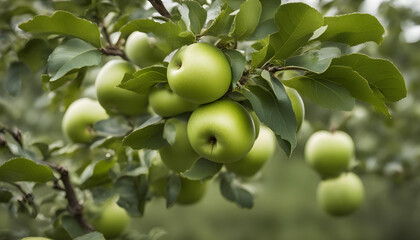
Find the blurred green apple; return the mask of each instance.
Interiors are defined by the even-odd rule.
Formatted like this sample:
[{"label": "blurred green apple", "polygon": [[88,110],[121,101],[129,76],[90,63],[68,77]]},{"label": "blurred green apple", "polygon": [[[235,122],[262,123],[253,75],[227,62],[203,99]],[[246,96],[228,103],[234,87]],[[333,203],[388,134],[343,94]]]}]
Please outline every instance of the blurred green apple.
[{"label": "blurred green apple", "polygon": [[97,101],[87,98],[82,98],[73,102],[68,108],[63,117],[61,126],[64,134],[67,138],[73,142],[78,143],[90,143],[95,136],[92,125],[96,122],[108,118],[108,116],[106,112]]},{"label": "blurred green apple", "polygon": [[165,128],[172,128],[175,133],[175,137],[174,142],[167,146],[159,150],[160,155],[163,162],[168,168],[176,172],[182,172],[190,168],[200,157],[194,150],[191,146],[188,138],[187,131],[187,122],[180,118],[172,118],[167,120],[165,124]]},{"label": "blurred green apple", "polygon": [[129,116],[139,115],[140,114],[146,112],[148,103],[148,97],[145,95],[141,95],[134,92],[117,87],[121,82],[126,72],[130,74],[135,72],[135,66],[123,60],[111,60],[103,66],[97,76],[95,84],[98,101],[105,109],[108,113],[115,114],[121,114]]},{"label": "blurred green apple", "polygon": [[237,174],[238,175],[246,177],[250,177],[256,174],[263,166],[273,155],[276,149],[276,138],[274,134],[271,129],[265,126],[261,126],[260,132],[251,150],[247,154],[244,158],[236,162],[230,163],[226,163],[225,165],[228,170]]},{"label": "blurred green apple", "polygon": [[317,200],[322,209],[328,213],[334,216],[341,216],[349,214],[356,210],[362,203],[364,198],[364,190],[363,183],[357,175],[353,173],[342,173],[339,177],[323,180],[319,185],[317,191]]},{"label": "blurred green apple", "polygon": [[149,95],[149,103],[154,112],[159,115],[163,117],[170,117],[178,115],[185,112],[191,112],[199,106],[184,99],[173,92],[172,91],[167,84],[163,85],[158,85],[152,89]]},{"label": "blurred green apple", "polygon": [[291,101],[292,107],[296,117],[297,123],[297,130],[298,132],[300,128],[305,117],[305,110],[303,101],[301,97],[298,92],[294,89],[293,88],[285,87],[286,92],[289,97]]},{"label": "blurred green apple", "polygon": [[126,210],[121,207],[115,202],[110,202],[105,205],[102,210],[100,214],[97,218],[93,219],[91,223],[95,230],[102,233],[106,238],[116,238],[122,234],[128,226],[130,222],[130,217],[127,213]]},{"label": "blurred green apple", "polygon": [[243,106],[236,102],[229,100],[221,100],[206,105],[202,105],[193,112],[189,119],[187,129],[188,137],[193,148],[200,156],[212,161],[222,163],[228,163],[237,161],[244,157],[251,149],[254,143],[255,137],[255,127],[252,118],[247,110]]},{"label": "blurred green apple", "polygon": [[306,144],[304,152],[306,160],[312,168],[316,170],[322,177],[327,177],[336,176],[348,169],[351,160],[354,156],[354,144],[351,137],[347,133],[340,131],[329,132],[323,130],[315,133],[309,138]]},{"label": "blurred green apple", "polygon": [[145,33],[136,31],[131,33],[126,42],[125,47],[125,52],[128,58],[141,68],[146,67],[162,61],[166,57],[167,53],[161,49],[157,47],[156,42],[156,38],[150,37]]},{"label": "blurred green apple", "polygon": [[231,84],[231,69],[228,61],[222,51],[216,47],[207,43],[196,43],[183,47],[176,52],[168,65],[167,76],[170,87],[176,94],[196,104],[205,104],[216,100],[222,97],[227,91]]}]

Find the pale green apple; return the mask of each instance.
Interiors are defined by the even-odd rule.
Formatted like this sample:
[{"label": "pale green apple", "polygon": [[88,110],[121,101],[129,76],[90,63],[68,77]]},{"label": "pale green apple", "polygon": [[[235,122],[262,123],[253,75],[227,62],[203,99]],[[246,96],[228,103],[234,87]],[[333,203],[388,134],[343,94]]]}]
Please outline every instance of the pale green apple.
[{"label": "pale green apple", "polygon": [[111,202],[106,204],[103,208],[99,216],[92,221],[92,224],[96,231],[100,232],[107,238],[115,238],[121,235],[127,228],[130,223],[130,217],[127,213],[126,210],[121,207],[115,202]]},{"label": "pale green apple", "polygon": [[141,68],[146,67],[162,61],[166,57],[167,53],[161,49],[157,47],[157,43],[155,38],[149,36],[145,33],[136,31],[131,33],[126,42],[125,47],[125,52],[128,58]]},{"label": "pale green apple", "polygon": [[231,69],[228,61],[222,51],[214,46],[207,43],[196,43],[183,47],[176,52],[168,65],[167,76],[170,87],[176,94],[196,104],[205,104],[216,100],[222,97],[227,91],[231,84]]},{"label": "pale green apple", "polygon": [[363,183],[357,175],[353,173],[342,173],[339,177],[323,180],[319,185],[317,191],[317,201],[323,210],[330,214],[334,216],[341,216],[349,214],[354,211],[362,204],[364,197],[364,190]]},{"label": "pale green apple", "polygon": [[198,105],[190,102],[179,96],[172,91],[167,84],[159,85],[153,88],[149,95],[149,103],[154,112],[159,115],[163,117],[170,117],[178,115],[185,112],[190,112],[197,108]]},{"label": "pale green apple", "polygon": [[263,166],[273,155],[276,149],[276,138],[274,134],[271,129],[267,127],[262,125],[260,131],[259,135],[255,141],[253,146],[251,150],[247,154],[244,158],[236,162],[230,163],[226,163],[225,165],[228,170],[237,174],[238,175],[246,177],[250,177],[256,174]]},{"label": "pale green apple", "polygon": [[23,240],[52,240],[54,239],[42,237],[27,237],[25,238],[20,239]]},{"label": "pale green apple", "polygon": [[147,95],[143,95],[124,89],[117,87],[121,82],[126,72],[130,74],[135,72],[135,66],[128,62],[123,60],[111,60],[103,66],[97,76],[95,84],[98,101],[104,107],[106,111],[112,114],[121,114],[129,116],[139,115],[140,114],[146,112],[148,104],[148,99]]},{"label": "pale green apple", "polygon": [[61,126],[64,134],[67,138],[73,142],[78,143],[90,143],[95,136],[93,129],[93,124],[101,120],[109,118],[106,112],[97,101],[87,98],[82,98],[73,102],[68,108],[63,117]]},{"label": "pale green apple", "polygon": [[200,156],[212,161],[222,163],[228,163],[237,161],[244,157],[252,148],[255,138],[255,127],[252,118],[247,110],[243,106],[236,102],[229,100],[220,100],[209,104],[201,106],[194,111],[190,117],[187,128],[188,137],[193,148]]},{"label": "pale green apple", "polygon": [[297,130],[298,132],[300,128],[305,117],[305,109],[303,101],[301,97],[298,92],[294,89],[293,88],[285,87],[286,92],[289,97],[291,101],[292,107],[296,117],[297,123]]},{"label": "pale green apple", "polygon": [[173,128],[175,131],[175,138],[173,143],[159,150],[160,155],[163,162],[168,168],[176,172],[182,172],[190,168],[200,157],[194,150],[191,146],[188,138],[187,131],[187,122],[180,118],[170,118],[165,124],[165,128]]},{"label": "pale green apple", "polygon": [[323,130],[315,133],[309,138],[305,146],[304,154],[306,160],[312,168],[316,170],[322,177],[326,177],[335,176],[348,169],[350,162],[354,157],[354,144],[352,138],[347,133],[340,131],[329,132]]}]

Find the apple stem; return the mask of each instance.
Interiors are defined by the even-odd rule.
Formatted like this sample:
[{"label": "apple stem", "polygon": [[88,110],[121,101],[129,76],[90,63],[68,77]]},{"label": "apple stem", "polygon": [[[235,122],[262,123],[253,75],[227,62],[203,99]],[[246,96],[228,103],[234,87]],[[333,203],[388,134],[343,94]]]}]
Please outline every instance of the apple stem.
[{"label": "apple stem", "polygon": [[211,152],[212,153],[217,140],[215,137],[210,137]]}]

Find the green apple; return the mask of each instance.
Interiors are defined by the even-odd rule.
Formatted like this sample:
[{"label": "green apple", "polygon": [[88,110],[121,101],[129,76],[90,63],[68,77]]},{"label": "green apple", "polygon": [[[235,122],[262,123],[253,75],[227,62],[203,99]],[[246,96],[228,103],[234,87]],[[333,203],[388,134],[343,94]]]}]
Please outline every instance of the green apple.
[{"label": "green apple", "polygon": [[172,118],[167,120],[165,124],[165,129],[170,128],[175,132],[175,137],[174,141],[170,145],[166,146],[159,150],[160,155],[163,162],[168,168],[176,172],[182,172],[190,168],[200,157],[194,150],[191,146],[188,138],[187,131],[187,122],[182,119],[178,118]]},{"label": "green apple", "polygon": [[231,84],[231,69],[228,61],[222,51],[216,47],[207,43],[195,43],[188,46],[183,47],[176,52],[170,62],[167,69],[167,76],[170,87],[176,94],[196,104],[205,104],[216,100],[222,97],[227,91]]},{"label": "green apple", "polygon": [[236,162],[230,163],[226,163],[225,165],[228,170],[237,174],[238,175],[246,177],[250,177],[256,174],[263,166],[273,155],[276,149],[276,138],[274,134],[271,129],[265,126],[261,126],[260,132],[251,150],[247,154],[244,158]]},{"label": "green apple", "polygon": [[254,110],[249,110],[248,108],[248,111],[249,113],[252,118],[255,128],[255,138],[257,138],[259,134],[260,130],[260,124],[261,124],[259,119]]},{"label": "green apple", "polygon": [[146,112],[148,103],[148,97],[145,95],[138,94],[134,92],[117,87],[121,82],[126,72],[130,74],[135,72],[135,66],[123,60],[111,60],[103,66],[97,76],[95,84],[98,101],[104,107],[106,111],[112,114],[121,114],[129,116],[139,115],[140,114]]},{"label": "green apple", "polygon": [[96,231],[100,232],[107,238],[115,238],[121,235],[129,225],[131,219],[127,212],[115,202],[110,202],[104,206],[100,215],[92,221],[92,225]]},{"label": "green apple", "polygon": [[27,237],[25,238],[20,239],[22,240],[53,240],[51,238],[39,237]]},{"label": "green apple", "polygon": [[181,187],[180,191],[176,200],[176,204],[177,203],[181,205],[187,205],[196,203],[201,200],[204,196],[206,191],[206,186],[207,186],[206,182],[202,182],[198,180],[190,180],[186,178],[181,177]]},{"label": "green apple", "polygon": [[145,33],[136,31],[131,33],[126,42],[125,47],[125,52],[128,58],[141,68],[146,67],[162,61],[166,57],[167,53],[161,49],[157,47],[156,42],[156,38],[150,37]]},{"label": "green apple", "polygon": [[159,115],[163,117],[170,117],[178,115],[185,112],[190,112],[197,108],[198,105],[190,102],[179,96],[172,91],[167,84],[162,85],[158,85],[153,88],[149,95],[149,103],[154,112]]},{"label": "green apple", "polygon": [[354,144],[351,137],[347,133],[340,131],[329,132],[323,130],[315,133],[309,138],[305,146],[304,154],[306,160],[312,168],[313,168],[323,177],[335,176],[348,169],[350,162],[354,157]]},{"label": "green apple", "polygon": [[68,108],[63,117],[61,126],[64,134],[67,138],[73,142],[80,143],[90,143],[95,136],[95,134],[92,127],[95,122],[108,118],[108,116],[106,112],[97,101],[87,98],[82,98],[73,102]]},{"label": "green apple", "polygon": [[293,88],[285,87],[286,92],[289,97],[291,101],[292,107],[296,117],[297,123],[297,130],[298,132],[300,128],[305,117],[305,110],[303,101],[301,97],[298,92],[294,89]]},{"label": "green apple", "polygon": [[209,104],[201,106],[194,111],[190,117],[187,128],[188,137],[193,148],[200,156],[212,161],[222,163],[228,163],[237,161],[244,157],[251,149],[254,143],[255,137],[255,127],[252,118],[247,110],[243,106],[236,102],[229,100],[220,100]]},{"label": "green apple", "polygon": [[346,215],[354,211],[362,204],[364,197],[364,190],[363,183],[357,175],[353,173],[342,173],[339,177],[323,180],[319,185],[317,191],[317,201],[320,206],[324,210],[328,213],[334,216],[341,216]]}]

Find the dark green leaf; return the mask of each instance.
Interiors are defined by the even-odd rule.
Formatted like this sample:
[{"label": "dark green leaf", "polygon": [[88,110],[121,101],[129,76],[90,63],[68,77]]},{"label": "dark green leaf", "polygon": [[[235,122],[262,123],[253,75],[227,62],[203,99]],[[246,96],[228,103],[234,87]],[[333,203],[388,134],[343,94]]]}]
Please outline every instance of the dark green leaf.
[{"label": "dark green leaf", "polygon": [[141,149],[145,148],[152,149],[159,149],[167,145],[168,143],[163,137],[164,122],[161,117],[155,116],[157,117],[153,117],[136,129],[131,133],[123,139],[123,145],[128,146],[134,149]]},{"label": "dark green leaf", "polygon": [[366,42],[371,41],[376,42],[378,45],[382,43],[385,30],[377,18],[369,14],[359,13],[353,13],[345,15],[328,17],[324,17],[324,25],[328,26],[326,30],[318,39],[324,41],[330,41],[344,43],[353,46]]},{"label": "dark green leaf", "polygon": [[238,39],[238,40],[242,40],[247,38],[252,35],[256,28],[261,14],[262,8],[261,4],[259,0],[247,0],[241,4],[240,10],[236,15],[234,19],[233,27],[229,35]]},{"label": "dark green leaf", "polygon": [[76,238],[73,240],[105,240],[104,236],[101,233],[97,232],[92,232],[87,234],[86,234],[82,236]]},{"label": "dark green leaf", "polygon": [[166,73],[168,68],[159,66],[150,66],[152,67],[147,67],[140,70],[132,74],[126,74],[118,87],[122,88],[136,92],[140,94],[147,94],[154,85],[161,82],[167,82]]},{"label": "dark green leaf", "polygon": [[48,60],[48,73],[51,77],[50,81],[55,81],[61,78],[71,71],[73,70],[82,68],[87,66],[91,66],[98,65],[101,59],[99,50],[90,44],[83,41],[79,39],[71,39],[56,48],[51,54]]},{"label": "dark green leaf", "polygon": [[100,185],[107,183],[111,181],[111,179],[109,176],[109,172],[115,164],[115,160],[102,160],[94,164],[92,164],[85,168],[84,172],[82,173],[81,178],[82,183],[80,187],[83,189],[85,189]]},{"label": "dark green leaf", "polygon": [[378,89],[387,101],[393,102],[398,101],[407,96],[407,90],[405,84],[404,78],[400,72],[390,61],[383,59],[378,59],[370,58],[369,56],[357,53],[342,56],[339,58],[333,59],[331,65],[334,65],[350,67],[368,81],[370,85]]},{"label": "dark green leaf", "polygon": [[13,196],[13,195],[10,191],[3,189],[0,188],[0,203],[5,203],[9,202],[9,201]]},{"label": "dark green leaf", "polygon": [[184,1],[180,7],[179,6],[179,10],[181,14],[182,19],[192,32],[196,34],[199,34],[206,21],[207,13],[198,2],[192,1]]},{"label": "dark green leaf", "polygon": [[96,135],[101,136],[115,136],[120,137],[124,136],[132,129],[125,118],[121,116],[113,116],[109,118],[104,120],[102,120],[95,123],[94,123],[93,127],[96,133]]},{"label": "dark green leaf", "polygon": [[126,209],[128,213],[132,216],[136,217],[143,216],[145,208],[146,199],[148,190],[147,178],[145,174],[142,174],[138,176],[124,176],[118,179],[115,186],[119,195],[118,205]]},{"label": "dark green leaf", "polygon": [[227,50],[223,52],[226,56],[229,62],[231,67],[232,77],[232,83],[235,88],[237,82],[242,78],[243,72],[245,68],[246,60],[244,56],[239,52],[235,50]]},{"label": "dark green leaf", "polygon": [[101,46],[100,41],[100,35],[99,30],[97,25],[85,19],[79,18],[68,12],[64,11],[57,11],[51,16],[40,15],[35,17],[31,20],[18,26],[23,30],[29,32],[33,34],[45,34],[66,35],[76,37],[90,43],[98,48]]},{"label": "dark green leaf", "polygon": [[166,207],[169,208],[174,205],[179,194],[181,187],[181,180],[179,176],[177,174],[173,173],[174,174],[169,175],[167,179],[166,180]]},{"label": "dark green leaf", "polygon": [[14,158],[9,160],[0,166],[0,181],[9,182],[27,181],[34,182],[44,183],[54,179],[53,173],[50,167],[44,165],[38,164],[31,160],[24,158]]},{"label": "dark green leaf", "polygon": [[220,184],[220,190],[222,194],[225,198],[226,199],[232,202],[235,202],[239,207],[243,208],[247,208],[249,209],[253,207],[253,195],[247,190],[234,181],[234,179],[231,175],[223,174],[222,177]]},{"label": "dark green leaf", "polygon": [[259,67],[261,66],[270,59],[274,56],[275,52],[274,48],[270,45],[267,43],[265,43],[265,46],[259,50],[257,51],[252,53],[252,59],[251,64],[252,68]]},{"label": "dark green leaf", "polygon": [[182,174],[182,176],[187,178],[191,180],[205,180],[211,178],[219,172],[223,165],[223,164],[210,161],[203,158],[199,158],[194,164],[191,168]]},{"label": "dark green leaf", "polygon": [[341,52],[338,48],[334,47],[326,47],[328,48],[323,48],[319,50],[313,50],[309,51],[302,55],[292,57],[286,60],[285,65],[288,66],[297,66],[308,70],[317,73],[321,73],[327,70],[327,69],[331,63],[332,59],[340,56]]},{"label": "dark green leaf", "polygon": [[25,64],[29,66],[32,72],[35,72],[46,64],[48,56],[49,56],[52,50],[53,50],[51,45],[46,41],[42,39],[36,38],[28,41],[22,49],[18,51],[18,56],[20,61],[24,62]]},{"label": "dark green leaf", "polygon": [[231,8],[235,10],[240,8],[240,6],[247,0],[224,0],[229,6]]},{"label": "dark green leaf", "polygon": [[234,11],[226,4],[222,7],[222,10],[218,16],[214,20],[203,34],[204,35],[218,36],[223,35],[227,35],[230,31],[234,18],[235,17],[230,14]]},{"label": "dark green leaf", "polygon": [[83,235],[84,233],[84,231],[79,223],[74,217],[66,215],[61,218],[62,225],[65,230],[72,238],[75,238]]},{"label": "dark green leaf", "polygon": [[13,96],[17,96],[20,92],[22,87],[22,81],[28,77],[30,73],[30,69],[27,66],[27,65],[21,62],[14,62],[12,63],[11,63],[7,71],[7,75],[5,81],[6,90],[7,90],[9,94]]},{"label": "dark green leaf", "polygon": [[263,39],[274,33],[278,31],[277,25],[275,23],[274,18],[270,18],[272,19],[269,19],[257,26],[257,27],[253,33],[247,40],[258,40]]}]

